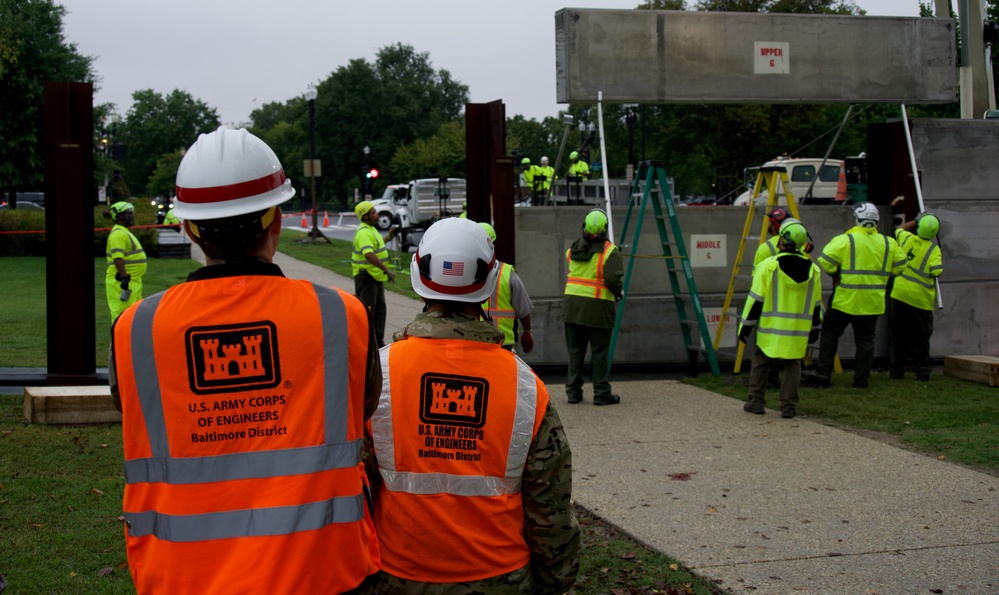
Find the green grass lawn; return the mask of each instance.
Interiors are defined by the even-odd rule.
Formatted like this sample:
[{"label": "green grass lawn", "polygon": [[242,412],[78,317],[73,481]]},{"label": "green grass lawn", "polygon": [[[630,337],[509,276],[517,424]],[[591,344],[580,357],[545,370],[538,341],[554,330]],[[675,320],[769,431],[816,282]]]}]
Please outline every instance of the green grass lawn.
[{"label": "green grass lawn", "polygon": [[[838,425],[880,433],[901,445],[929,455],[969,465],[999,476],[999,389],[934,373],[927,383],[916,382],[910,374],[905,380],[891,380],[886,373],[873,373],[869,388],[862,391],[851,387],[851,371],[833,376],[833,386],[827,389],[801,388],[798,414],[821,419]],[[738,376],[727,374],[719,378],[703,375],[685,380],[702,388],[744,400],[747,394],[748,370]],[[779,410],[779,400],[776,389],[767,390],[768,406]]]},{"label": "green grass lawn", "polygon": [[[47,368],[46,281],[45,257],[2,257],[0,261],[0,278],[4,279],[3,306],[0,310],[0,326],[4,339],[0,345],[0,367]],[[94,315],[95,319],[96,367],[105,367],[110,337],[110,315],[105,290],[106,259],[102,257],[94,259],[95,295]],[[185,280],[189,272],[199,267],[198,263],[189,259],[150,259],[147,272],[143,279],[143,295],[149,296]],[[73,299],[71,294],[64,299]]]},{"label": "green grass lawn", "polygon": [[[280,241],[279,251],[289,256],[327,269],[347,277],[352,277],[351,262],[353,247],[352,242],[331,238],[327,244],[321,240],[317,242],[308,240],[306,232],[302,232],[283,230]],[[396,272],[396,283],[385,283],[385,289],[419,300],[419,296],[413,291],[409,274],[409,265],[412,254],[389,250],[390,265]]]}]

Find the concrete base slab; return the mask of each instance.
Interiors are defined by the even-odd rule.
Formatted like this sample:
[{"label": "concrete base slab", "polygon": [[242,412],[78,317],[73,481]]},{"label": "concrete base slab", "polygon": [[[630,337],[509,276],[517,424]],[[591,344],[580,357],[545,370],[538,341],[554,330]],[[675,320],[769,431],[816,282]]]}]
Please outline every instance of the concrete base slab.
[{"label": "concrete base slab", "polygon": [[25,419],[30,423],[50,425],[75,424],[97,424],[121,422],[121,413],[115,409],[111,399],[109,386],[56,387],[25,387],[23,409]]},{"label": "concrete base slab", "polygon": [[977,355],[944,356],[944,374],[975,382],[986,384],[994,387],[999,386],[999,357]]}]

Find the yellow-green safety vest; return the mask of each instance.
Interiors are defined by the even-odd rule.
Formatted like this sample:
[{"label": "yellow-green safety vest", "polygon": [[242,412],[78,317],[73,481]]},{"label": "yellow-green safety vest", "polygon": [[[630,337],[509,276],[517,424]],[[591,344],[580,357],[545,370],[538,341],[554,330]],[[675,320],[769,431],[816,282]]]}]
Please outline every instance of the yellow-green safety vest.
[{"label": "yellow-green safety vest", "polygon": [[778,251],[777,244],[779,240],[779,236],[775,235],[759,246],[754,257],[754,270],[766,259],[776,255]]},{"label": "yellow-green safety vest", "polygon": [[941,251],[935,243],[905,230],[896,229],[896,237],[902,251],[906,256],[907,262],[905,269],[894,281],[891,297],[919,309],[932,310],[936,294],[935,280],[943,271]]},{"label": "yellow-green safety vest", "polygon": [[352,259],[352,276],[356,276],[363,270],[368,272],[375,281],[383,282],[388,279],[387,274],[380,268],[368,262],[365,255],[370,252],[374,252],[376,256],[382,263],[386,263],[388,259],[388,252],[381,233],[371,225],[361,222],[354,236]]},{"label": "yellow-green safety vest", "polygon": [[108,269],[105,277],[113,279],[117,275],[117,270],[114,264],[114,259],[123,258],[126,273],[137,280],[147,271],[147,262],[144,250],[137,238],[128,228],[116,223],[112,228],[108,236],[106,257]]},{"label": "yellow-green safety vest", "polygon": [[604,300],[615,301],[615,296],[609,291],[604,283],[604,264],[607,258],[616,247],[611,241],[605,241],[603,252],[595,255],[587,262],[573,261],[570,256],[571,249],[567,249],[566,254],[568,265],[568,277],[565,289],[565,294]]},{"label": "yellow-green safety vest", "polygon": [[504,333],[504,345],[511,345],[517,342],[514,329],[517,318],[512,305],[510,285],[510,280],[514,267],[510,264],[499,261],[500,271],[496,286],[490,298],[483,304],[496,327]]},{"label": "yellow-green safety vest", "polygon": [[878,315],[883,313],[885,308],[885,290],[890,276],[900,274],[905,268],[907,262],[905,256],[894,239],[879,234],[875,228],[867,228],[857,226],[834,238],[826,245],[818,259],[818,264],[831,275],[840,274],[840,284],[835,288],[831,307],[848,314],[859,315]]},{"label": "yellow-green safety vest", "polygon": [[590,172],[589,165],[584,161],[580,160],[571,164],[568,170],[568,175],[573,176],[582,177],[584,180],[589,178]]},{"label": "yellow-green safety vest", "polygon": [[756,344],[768,357],[780,359],[799,359],[805,356],[809,334],[812,328],[814,311],[821,301],[821,272],[815,264],[811,265],[808,280],[803,283],[796,283],[782,271],[777,258],[769,258],[759,266],[754,274],[752,286],[743,311],[743,320],[747,318],[755,300],[763,304],[760,320],[748,322],[744,324],[756,324]]}]

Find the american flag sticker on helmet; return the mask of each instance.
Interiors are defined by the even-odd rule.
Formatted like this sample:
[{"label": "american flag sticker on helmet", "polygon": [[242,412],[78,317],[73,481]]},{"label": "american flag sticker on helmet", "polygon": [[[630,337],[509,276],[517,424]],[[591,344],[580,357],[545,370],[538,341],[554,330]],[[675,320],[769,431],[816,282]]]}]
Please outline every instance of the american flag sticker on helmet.
[{"label": "american flag sticker on helmet", "polygon": [[463,276],[463,262],[459,262],[443,261],[443,275]]}]

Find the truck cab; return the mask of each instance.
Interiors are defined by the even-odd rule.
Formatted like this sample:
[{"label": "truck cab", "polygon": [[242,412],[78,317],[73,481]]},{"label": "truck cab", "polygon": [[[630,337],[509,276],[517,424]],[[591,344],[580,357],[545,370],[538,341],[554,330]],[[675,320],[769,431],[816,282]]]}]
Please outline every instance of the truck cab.
[{"label": "truck cab", "polygon": [[376,226],[380,231],[387,231],[396,220],[396,210],[400,207],[404,207],[406,203],[406,198],[408,194],[408,184],[394,184],[387,186],[381,198],[373,200],[372,203],[379,216]]},{"label": "truck cab", "polygon": [[401,251],[408,251],[409,246],[417,246],[424,232],[433,223],[441,219],[459,215],[463,210],[462,206],[467,197],[465,179],[457,178],[438,177],[417,179],[403,185],[390,185],[381,198],[372,202],[379,215],[378,228],[386,231],[391,225],[396,224],[401,227],[398,237]]}]

